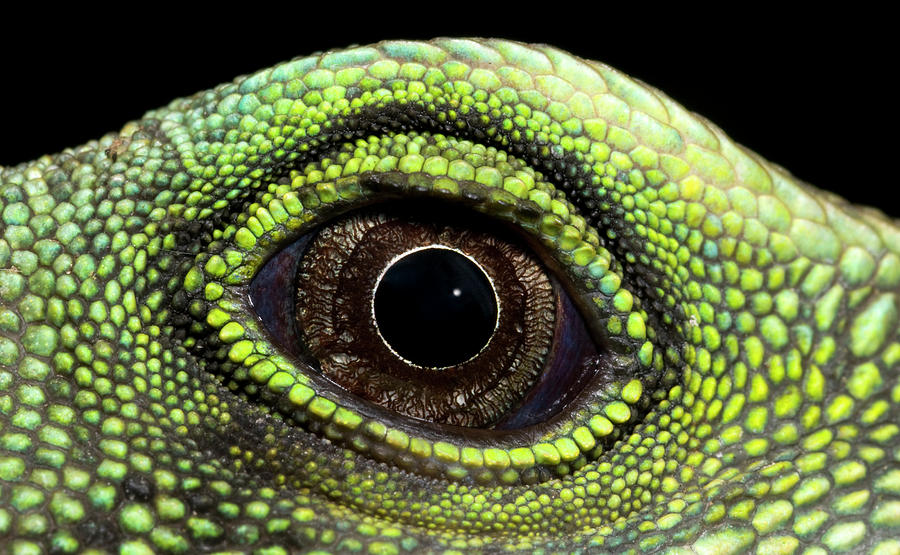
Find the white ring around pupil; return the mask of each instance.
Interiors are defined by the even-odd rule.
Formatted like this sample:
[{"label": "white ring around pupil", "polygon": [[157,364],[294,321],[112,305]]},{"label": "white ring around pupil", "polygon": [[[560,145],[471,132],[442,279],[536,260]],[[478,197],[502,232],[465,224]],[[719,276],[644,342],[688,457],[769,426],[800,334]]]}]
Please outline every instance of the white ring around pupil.
[{"label": "white ring around pupil", "polygon": [[[493,280],[480,263],[471,256],[456,248],[441,244],[433,244],[412,248],[392,258],[380,273],[373,288],[369,304],[370,306],[371,318],[379,337],[385,346],[397,357],[413,367],[432,370],[442,370],[463,364],[475,358],[485,350],[490,343],[499,325],[502,308]],[[412,254],[422,251],[431,250],[447,250],[458,254],[469,260],[484,275],[491,287],[497,309],[493,328],[490,337],[478,351],[466,360],[451,366],[435,367],[423,366],[407,359],[398,353],[390,344],[381,332],[375,313],[375,294],[378,290],[382,280],[388,271],[400,260]],[[453,294],[458,297],[461,293],[460,289],[454,289]]]}]

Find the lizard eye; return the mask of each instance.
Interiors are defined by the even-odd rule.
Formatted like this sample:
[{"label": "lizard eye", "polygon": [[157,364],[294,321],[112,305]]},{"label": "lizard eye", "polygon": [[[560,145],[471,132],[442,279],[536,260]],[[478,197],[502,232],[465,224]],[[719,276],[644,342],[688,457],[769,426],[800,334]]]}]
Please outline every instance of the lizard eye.
[{"label": "lizard eye", "polygon": [[605,246],[617,236],[611,227],[604,238],[554,184],[520,157],[443,134],[387,133],[316,150],[315,161],[285,166],[267,176],[259,194],[232,199],[233,215],[184,279],[194,331],[213,330],[198,347],[210,350],[214,361],[206,367],[229,390],[274,419],[292,423],[282,433],[297,435],[287,443],[300,445],[307,431],[376,461],[392,463],[417,474],[478,483],[531,483],[566,474],[603,455],[650,411],[652,391],[678,377],[664,371],[662,352],[655,349],[654,306],[645,307],[629,286],[639,282]]},{"label": "lizard eye", "polygon": [[414,211],[393,212],[369,211],[348,216],[305,235],[264,264],[250,286],[250,300],[276,345],[316,368],[321,375],[364,400],[404,416],[435,423],[484,428],[518,428],[541,423],[565,406],[596,372],[595,347],[582,318],[561,284],[523,241],[470,214],[446,215],[421,205]]}]

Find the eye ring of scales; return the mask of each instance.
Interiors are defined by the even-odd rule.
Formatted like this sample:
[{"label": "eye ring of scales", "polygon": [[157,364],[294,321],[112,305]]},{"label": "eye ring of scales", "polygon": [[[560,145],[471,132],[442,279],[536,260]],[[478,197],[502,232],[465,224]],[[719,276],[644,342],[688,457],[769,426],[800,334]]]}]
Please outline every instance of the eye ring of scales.
[{"label": "eye ring of scales", "polygon": [[[609,68],[548,47],[491,40],[440,40],[427,43],[387,42],[291,61],[158,109],[95,142],[0,171],[0,540],[11,553],[105,549],[131,553],[238,550],[279,553],[319,549],[334,552],[560,552],[783,553],[900,551],[900,406],[898,318],[900,228],[875,210],[854,207],[795,180],[660,93]],[[487,438],[417,426],[366,407],[271,345],[243,297],[247,283],[270,255],[316,223],[362,204],[409,197],[460,204],[526,230],[570,282],[593,330],[615,351],[604,387],[581,395],[542,428]]]}]

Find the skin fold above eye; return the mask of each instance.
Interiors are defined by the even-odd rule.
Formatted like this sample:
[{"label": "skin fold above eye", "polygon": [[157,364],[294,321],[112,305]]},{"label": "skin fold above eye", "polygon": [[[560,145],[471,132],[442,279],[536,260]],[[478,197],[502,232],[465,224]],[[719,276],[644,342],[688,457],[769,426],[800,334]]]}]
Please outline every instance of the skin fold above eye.
[{"label": "skin fold above eye", "polygon": [[[0,172],[0,538],[15,551],[104,549],[132,552],[242,549],[359,551],[600,551],[791,552],[813,547],[834,551],[889,552],[898,548],[900,469],[897,464],[900,265],[900,229],[880,213],[854,207],[814,189],[734,144],[720,131],[657,92],[608,68],[552,49],[501,42],[444,41],[430,44],[387,43],[316,61],[297,61],[170,105],[96,142]],[[270,341],[240,294],[272,254],[328,216],[355,205],[417,196],[463,203],[527,230],[555,253],[558,267],[579,281],[577,303],[593,303],[613,353],[608,387],[589,392],[545,433],[520,432],[498,443],[483,435],[444,437],[431,430],[410,431],[342,401]],[[425,170],[432,149],[450,145],[410,138],[419,124],[454,138],[458,158]],[[336,143],[365,153],[356,172],[346,169],[355,155],[320,158]]]}]

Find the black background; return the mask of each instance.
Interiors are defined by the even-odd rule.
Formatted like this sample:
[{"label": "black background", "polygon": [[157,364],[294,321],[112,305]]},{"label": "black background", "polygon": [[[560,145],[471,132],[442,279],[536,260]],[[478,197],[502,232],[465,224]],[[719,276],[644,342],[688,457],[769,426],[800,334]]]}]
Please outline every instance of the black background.
[{"label": "black background", "polygon": [[523,7],[489,10],[478,7],[441,14],[443,3],[396,8],[386,16],[335,3],[321,11],[282,12],[261,3],[214,16],[180,12],[128,14],[132,3],[75,14],[55,14],[51,22],[41,13],[6,22],[6,32],[0,34],[2,134],[1,164],[12,164],[94,139],[169,101],[296,56],[323,50],[399,38],[427,39],[436,36],[492,36],[554,45],[583,57],[602,61],[666,92],[672,98],[716,123],[735,140],[784,167],[799,178],[863,204],[875,205],[896,217],[900,215],[896,202],[896,92],[886,84],[895,68],[895,35],[885,14],[805,13],[789,15],[777,12],[713,15],[705,13],[659,13],[638,7],[610,11],[598,3],[595,12],[571,17],[546,11],[567,9],[564,3],[551,4],[543,12],[527,13]]}]

